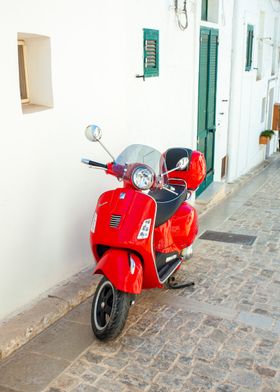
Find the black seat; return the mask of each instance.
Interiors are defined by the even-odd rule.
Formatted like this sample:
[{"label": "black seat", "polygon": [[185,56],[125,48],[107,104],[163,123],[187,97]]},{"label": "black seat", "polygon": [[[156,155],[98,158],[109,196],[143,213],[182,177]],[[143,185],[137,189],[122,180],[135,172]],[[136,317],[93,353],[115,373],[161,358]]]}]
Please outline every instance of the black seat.
[{"label": "black seat", "polygon": [[169,219],[177,210],[185,200],[188,192],[186,187],[183,185],[172,185],[172,189],[178,194],[178,196],[164,189],[158,189],[150,191],[149,194],[155,200],[157,204],[157,212],[156,217],[155,228],[161,225]]}]

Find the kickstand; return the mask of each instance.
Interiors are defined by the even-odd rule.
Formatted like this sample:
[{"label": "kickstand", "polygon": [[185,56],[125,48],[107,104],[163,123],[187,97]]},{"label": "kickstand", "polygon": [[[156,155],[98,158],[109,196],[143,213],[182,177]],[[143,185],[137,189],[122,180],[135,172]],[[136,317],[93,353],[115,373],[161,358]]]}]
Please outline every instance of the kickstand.
[{"label": "kickstand", "polygon": [[175,281],[175,277],[169,277],[165,284],[168,289],[180,289],[193,286],[196,284],[194,282],[190,282],[181,284],[176,283]]}]

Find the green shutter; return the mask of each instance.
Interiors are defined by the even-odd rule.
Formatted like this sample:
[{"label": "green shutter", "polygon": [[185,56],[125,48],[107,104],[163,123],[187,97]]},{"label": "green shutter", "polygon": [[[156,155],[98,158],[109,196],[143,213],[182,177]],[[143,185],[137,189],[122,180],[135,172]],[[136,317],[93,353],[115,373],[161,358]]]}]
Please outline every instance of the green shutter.
[{"label": "green shutter", "polygon": [[207,119],[207,97],[208,75],[208,58],[209,36],[209,29],[201,29],[200,50],[200,59],[199,82],[199,97],[198,120],[198,132],[205,130],[207,127],[206,121]]},{"label": "green shutter", "polygon": [[210,35],[209,50],[208,78],[208,94],[207,117],[207,129],[211,129],[215,128],[215,123],[216,101],[216,92],[217,70],[217,65],[218,43],[218,30],[211,29]]},{"label": "green shutter", "polygon": [[201,20],[206,21],[208,20],[208,0],[201,0]]},{"label": "green shutter", "polygon": [[196,194],[197,196],[206,189],[209,184],[213,181],[214,171],[215,132],[216,126],[215,120],[216,106],[216,92],[218,56],[218,30],[204,27],[202,27],[200,35],[200,51],[199,74],[198,118],[197,149],[205,154],[207,173],[204,181],[198,189]]},{"label": "green shutter", "polygon": [[246,60],[245,71],[250,71],[252,68],[252,63],[253,47],[254,29],[253,25],[247,25],[247,32],[246,51]]},{"label": "green shutter", "polygon": [[144,77],[148,77],[159,76],[159,31],[151,29],[143,29],[144,37],[143,43],[144,47],[143,65],[144,71]]}]

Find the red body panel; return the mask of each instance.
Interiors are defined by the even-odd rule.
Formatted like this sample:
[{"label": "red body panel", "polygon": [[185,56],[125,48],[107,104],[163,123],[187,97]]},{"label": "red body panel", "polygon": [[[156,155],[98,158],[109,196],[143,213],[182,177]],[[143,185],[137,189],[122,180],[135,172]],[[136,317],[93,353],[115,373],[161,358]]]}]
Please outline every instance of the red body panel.
[{"label": "red body panel", "polygon": [[203,181],[205,177],[206,173],[206,164],[204,156],[201,152],[197,151],[192,151],[191,157],[189,165],[188,170],[179,171],[175,171],[167,175],[171,178],[179,178],[184,180],[187,184],[188,189],[192,190],[196,190],[198,187]]},{"label": "red body panel", "polygon": [[134,294],[140,294],[142,289],[143,277],[143,269],[141,261],[139,257],[135,254],[131,255],[135,263],[135,270],[132,274],[130,270],[129,256],[130,258],[129,251],[125,250],[117,249],[109,249],[104,255],[97,264],[95,268],[94,273],[98,274],[99,273],[105,275],[112,283],[117,289],[126,292]]},{"label": "red body panel", "polygon": [[185,202],[184,202],[176,212],[169,220],[159,227],[155,228],[154,236],[155,250],[156,252],[167,253],[176,251],[179,253],[184,248],[192,244],[197,234],[198,230],[197,218],[197,214],[194,208]]},{"label": "red body panel", "polygon": [[[143,264],[143,288],[162,287],[159,280],[155,264],[153,244],[153,236],[156,208],[156,203],[152,198],[141,192],[128,188],[116,188],[118,189],[106,192],[101,195],[98,201],[96,209],[97,219],[94,233],[91,232],[90,239],[92,249],[97,262],[101,259],[98,253],[98,245],[102,245],[117,249],[123,249],[130,250],[141,257]],[[151,224],[148,238],[139,240],[137,236],[145,219],[151,219]],[[118,227],[110,227],[110,221],[112,214],[122,216]]]},{"label": "red body panel", "polygon": [[[91,247],[97,262],[94,272],[104,274],[114,285],[119,290],[136,294],[141,292],[141,288],[149,288],[162,287],[156,268],[155,257],[155,252],[168,253],[175,251],[179,253],[186,247],[192,244],[198,231],[197,222],[197,214],[193,207],[184,202],[170,219],[159,227],[154,227],[157,208],[155,200],[146,194],[133,189],[128,182],[126,188],[119,188],[103,193],[99,198],[96,209],[97,218],[94,232],[91,231],[90,236]],[[149,235],[146,239],[138,239],[137,237],[143,223],[146,219],[151,219]],[[129,252],[137,259],[135,273],[130,273]],[[112,215],[120,216],[120,221],[116,224],[112,224],[111,219]],[[183,171],[174,173],[182,175]]]},{"label": "red body panel", "polygon": [[185,201],[173,216],[172,219],[172,225],[171,230],[174,242],[178,247],[181,250],[187,246],[190,246],[193,242],[198,232],[198,218],[196,210],[191,206],[187,203]]}]

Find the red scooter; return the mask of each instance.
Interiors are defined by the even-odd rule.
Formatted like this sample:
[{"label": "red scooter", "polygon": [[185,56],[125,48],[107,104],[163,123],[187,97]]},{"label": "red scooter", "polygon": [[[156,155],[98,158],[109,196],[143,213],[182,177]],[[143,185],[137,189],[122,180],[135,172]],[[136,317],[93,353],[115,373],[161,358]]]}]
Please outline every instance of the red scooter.
[{"label": "red scooter", "polygon": [[94,168],[101,169],[123,182],[123,186],[103,193],[99,198],[92,221],[90,235],[90,243],[96,262],[94,274],[102,274],[103,277],[97,287],[92,303],[91,322],[93,331],[97,338],[104,340],[118,336],[124,327],[130,307],[134,303],[136,294],[140,294],[143,289],[160,288],[166,285],[173,288],[185,287],[194,283],[181,285],[175,284],[171,277],[178,269],[183,261],[191,257],[192,251],[192,244],[198,232],[197,213],[186,201],[203,180],[206,172],[206,166],[203,154],[186,148],[171,148],[162,154],[151,147],[138,144],[130,145],[115,159],[100,141],[101,131],[99,127],[91,125],[86,128],[86,136],[90,141],[99,142],[111,157],[113,162],[105,164],[82,158],[82,162]]}]

